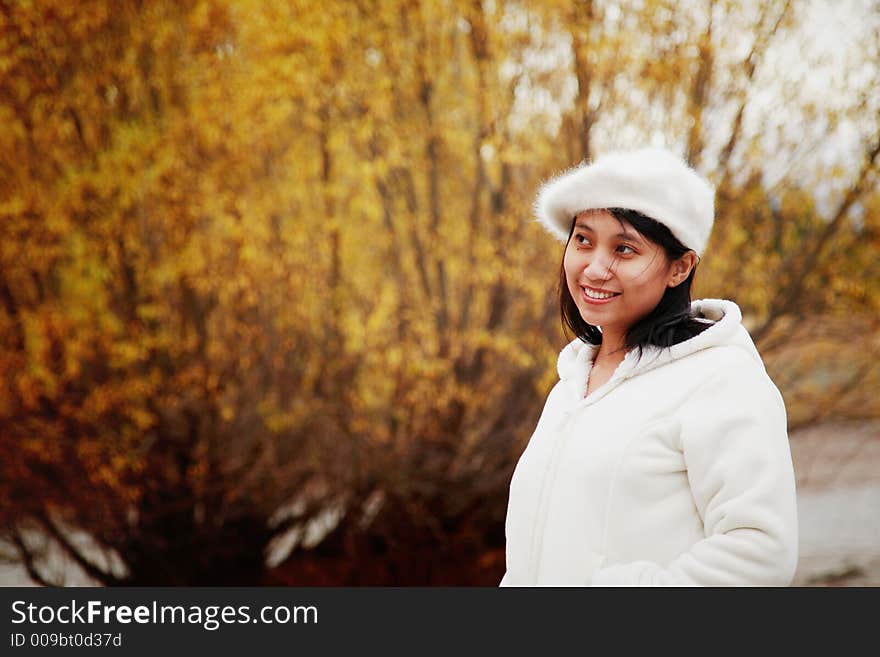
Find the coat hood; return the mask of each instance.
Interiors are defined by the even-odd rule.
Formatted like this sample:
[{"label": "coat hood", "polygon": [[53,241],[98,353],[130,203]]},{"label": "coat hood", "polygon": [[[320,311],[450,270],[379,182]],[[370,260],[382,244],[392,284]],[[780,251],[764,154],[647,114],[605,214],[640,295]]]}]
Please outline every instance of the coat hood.
[{"label": "coat hood", "polygon": [[[662,348],[650,345],[644,348],[640,359],[637,348],[629,350],[609,381],[624,380],[686,357],[696,352],[716,346],[733,346],[741,348],[764,370],[763,362],[748,332],[742,324],[742,313],[737,304],[730,300],[718,299],[701,299],[692,301],[691,307],[694,318],[714,322],[710,327],[692,338],[667,348]],[[573,391],[583,396],[587,376],[599,347],[576,338],[561,350],[558,358],[557,369],[560,379],[568,384]]]}]

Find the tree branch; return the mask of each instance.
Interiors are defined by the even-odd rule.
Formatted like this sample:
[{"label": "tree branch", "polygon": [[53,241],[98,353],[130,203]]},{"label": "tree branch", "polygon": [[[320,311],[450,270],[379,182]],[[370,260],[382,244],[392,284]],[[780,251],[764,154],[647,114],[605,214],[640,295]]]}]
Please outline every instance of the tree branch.
[{"label": "tree branch", "polygon": [[25,544],[20,532],[16,529],[11,533],[11,539],[19,554],[22,562],[30,578],[39,585],[47,587],[58,586],[44,578],[37,568],[36,561],[34,556]]},{"label": "tree branch", "polygon": [[[769,2],[765,5],[759,18],[756,38],[750,51],[743,63],[746,75],[746,89],[751,84],[760,59],[765,53],[771,37],[776,33],[783,20],[790,8],[791,0],[787,0],[772,28],[762,34],[761,29],[766,21],[770,6]],[[727,189],[731,175],[729,161],[733,151],[741,136],[744,112],[748,102],[748,91],[746,90],[734,120],[729,139],[719,156],[719,169],[722,173],[720,182],[718,186],[719,193],[723,195]]]},{"label": "tree branch", "polygon": [[877,140],[866,154],[857,181],[847,192],[833,217],[818,234],[808,240],[808,250],[805,256],[799,258],[801,251],[792,252],[780,268],[781,272],[792,271],[789,279],[792,283],[785,289],[780,291],[775,298],[765,322],[751,334],[756,343],[767,333],[778,318],[792,311],[800,302],[806,285],[805,281],[807,273],[811,271],[828,246],[831,237],[836,233],[851,207],[863,193],[866,180],[876,165],[880,150],[880,134]]},{"label": "tree branch", "polygon": [[118,585],[123,582],[111,574],[113,573],[106,572],[84,556],[70,541],[53,520],[45,512],[38,515],[39,522],[43,525],[50,535],[61,547],[66,554],[75,561],[86,574],[105,585]]},{"label": "tree branch", "polygon": [[712,42],[712,31],[715,0],[710,0],[708,8],[709,16],[706,29],[700,40],[698,69],[690,95],[690,112],[693,122],[689,131],[686,158],[691,164],[696,165],[702,154],[704,143],[702,133],[703,127],[702,123],[703,113],[710,93],[712,74],[714,62],[714,52]]},{"label": "tree branch", "polygon": [[572,4],[570,35],[572,39],[573,56],[578,87],[578,91],[575,100],[576,126],[578,141],[580,148],[580,159],[589,159],[591,155],[591,130],[596,118],[596,113],[590,110],[589,101],[593,71],[589,62],[588,53],[593,45],[589,41],[589,30],[595,19],[594,9],[592,0],[585,0]]}]

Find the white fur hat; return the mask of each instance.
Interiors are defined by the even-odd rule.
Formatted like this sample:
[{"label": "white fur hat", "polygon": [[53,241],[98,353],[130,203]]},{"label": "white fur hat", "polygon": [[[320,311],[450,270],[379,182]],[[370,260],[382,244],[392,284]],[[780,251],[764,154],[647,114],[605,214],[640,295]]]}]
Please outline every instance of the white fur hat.
[{"label": "white fur hat", "polygon": [[611,152],[601,156],[589,165],[585,163],[568,170],[544,184],[540,189],[535,204],[537,218],[551,234],[563,241],[567,240],[575,216],[584,210],[595,209],[622,208],[635,210],[666,225],[677,239],[701,256],[707,244],[714,221],[714,188],[682,159],[665,150],[656,148],[644,148],[636,150]]}]

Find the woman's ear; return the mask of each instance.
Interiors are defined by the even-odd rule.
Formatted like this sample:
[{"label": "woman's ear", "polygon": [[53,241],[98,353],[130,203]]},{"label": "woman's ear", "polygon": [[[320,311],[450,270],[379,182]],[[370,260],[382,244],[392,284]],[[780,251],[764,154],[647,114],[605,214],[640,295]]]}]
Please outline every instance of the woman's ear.
[{"label": "woman's ear", "polygon": [[675,287],[682,282],[687,279],[696,262],[696,255],[694,251],[689,251],[673,262],[670,269],[669,278],[667,282],[667,287]]}]

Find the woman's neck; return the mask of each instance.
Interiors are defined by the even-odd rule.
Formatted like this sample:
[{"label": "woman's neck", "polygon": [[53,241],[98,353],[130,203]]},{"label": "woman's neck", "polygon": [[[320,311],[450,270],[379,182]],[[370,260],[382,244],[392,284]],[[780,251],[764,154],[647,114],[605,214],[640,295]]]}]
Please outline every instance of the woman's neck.
[{"label": "woman's neck", "polygon": [[624,347],[612,349],[604,349],[601,346],[594,359],[594,363],[598,362],[603,365],[607,365],[611,363],[618,363],[624,359],[626,355],[626,351]]},{"label": "woman's neck", "polygon": [[623,360],[626,354],[626,348],[624,336],[603,330],[602,342],[596,355],[595,360],[600,362],[611,361],[611,362]]}]

